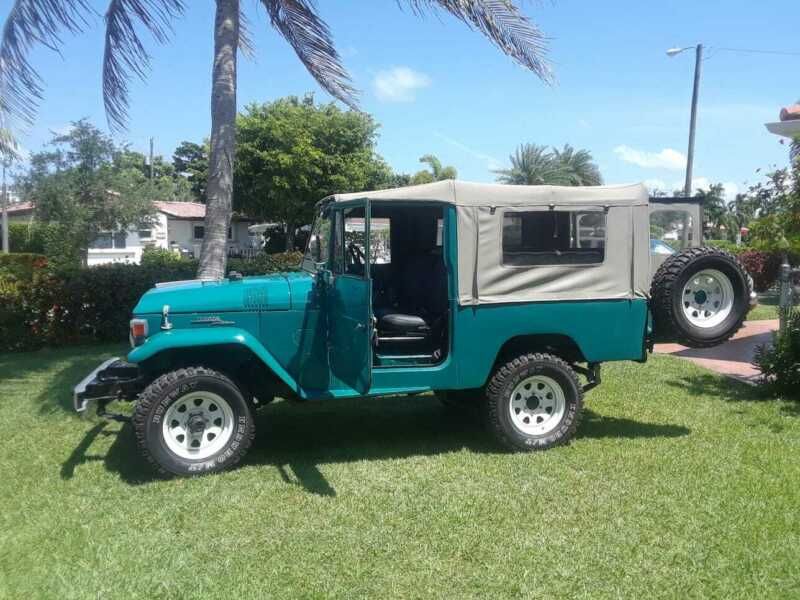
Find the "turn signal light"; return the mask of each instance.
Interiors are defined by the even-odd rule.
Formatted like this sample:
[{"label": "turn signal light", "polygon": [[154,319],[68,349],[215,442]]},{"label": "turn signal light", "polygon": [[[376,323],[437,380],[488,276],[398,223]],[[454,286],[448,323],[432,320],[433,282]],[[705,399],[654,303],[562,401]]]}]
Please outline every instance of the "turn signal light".
[{"label": "turn signal light", "polygon": [[143,319],[132,319],[130,322],[130,342],[133,347],[141,345],[147,337],[148,333],[148,322]]}]

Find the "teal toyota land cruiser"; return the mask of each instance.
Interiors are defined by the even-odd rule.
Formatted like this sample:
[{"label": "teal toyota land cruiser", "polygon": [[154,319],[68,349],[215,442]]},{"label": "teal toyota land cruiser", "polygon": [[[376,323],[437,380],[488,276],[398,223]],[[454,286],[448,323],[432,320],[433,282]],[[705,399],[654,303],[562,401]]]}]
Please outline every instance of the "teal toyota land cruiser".
[{"label": "teal toyota land cruiser", "polygon": [[[75,409],[83,413],[93,402],[101,415],[112,400],[134,400],[132,423],[142,454],[165,474],[187,475],[224,470],[241,460],[255,436],[253,410],[277,397],[302,401],[433,392],[450,408],[479,402],[489,430],[507,449],[522,451],[543,449],[569,441],[578,426],[585,392],[600,383],[600,364],[607,361],[645,361],[656,329],[690,346],[711,346],[727,340],[740,327],[751,301],[751,280],[733,256],[719,250],[700,246],[701,216],[682,200],[651,201],[643,185],[569,188],[493,185],[446,181],[421,186],[333,196],[320,201],[306,253],[299,271],[246,278],[232,273],[225,279],[163,283],[145,294],[133,310],[128,360],[109,359],[74,388]],[[656,211],[686,211],[681,231],[686,247],[677,253],[651,253],[650,222]]]}]

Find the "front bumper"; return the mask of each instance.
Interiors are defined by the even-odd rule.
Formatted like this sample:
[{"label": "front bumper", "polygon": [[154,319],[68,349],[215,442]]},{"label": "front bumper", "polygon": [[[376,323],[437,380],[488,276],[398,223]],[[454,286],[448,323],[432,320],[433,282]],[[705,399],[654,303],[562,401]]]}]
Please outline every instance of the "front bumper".
[{"label": "front bumper", "polygon": [[92,402],[99,402],[103,407],[109,402],[120,399],[133,399],[143,387],[142,382],[142,377],[137,366],[126,362],[115,356],[103,362],[73,388],[73,406],[76,412],[85,413]]}]

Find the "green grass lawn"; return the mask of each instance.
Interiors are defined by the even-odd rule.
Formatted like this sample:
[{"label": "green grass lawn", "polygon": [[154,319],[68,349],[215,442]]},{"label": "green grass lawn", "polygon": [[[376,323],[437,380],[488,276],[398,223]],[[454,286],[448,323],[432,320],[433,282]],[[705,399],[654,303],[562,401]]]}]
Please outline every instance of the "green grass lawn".
[{"label": "green grass lawn", "polygon": [[157,480],[137,456],[129,426],[79,418],[69,412],[71,386],[114,348],[91,347],[0,357],[0,598],[126,598],[448,597],[652,597],[783,598],[800,596],[800,411],[795,403],[759,399],[755,389],[719,378],[677,358],[656,356],[645,365],[623,363],[606,366],[603,385],[588,394],[587,411],[577,439],[569,446],[538,454],[516,455],[499,452],[472,420],[451,415],[431,397],[270,405],[259,414],[257,440],[244,465],[234,472],[190,480]]},{"label": "green grass lawn", "polygon": [[758,305],[751,309],[747,316],[747,320],[766,320],[779,318],[779,299],[776,293],[771,292],[767,293],[759,294]]}]

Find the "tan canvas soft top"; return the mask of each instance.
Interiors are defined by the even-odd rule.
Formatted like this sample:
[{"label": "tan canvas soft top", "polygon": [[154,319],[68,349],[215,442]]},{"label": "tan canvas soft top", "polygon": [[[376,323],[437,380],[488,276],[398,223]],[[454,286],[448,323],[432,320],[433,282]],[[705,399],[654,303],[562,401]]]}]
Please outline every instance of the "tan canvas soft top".
[{"label": "tan canvas soft top", "polygon": [[[576,187],[546,186],[520,186],[474,183],[449,180],[429,184],[384,190],[335,195],[326,200],[336,203],[364,199],[372,201],[439,202],[456,206],[458,245],[458,300],[460,305],[562,300],[621,299],[647,296],[650,282],[649,247],[649,196],[644,185]],[[510,266],[503,263],[502,239],[505,215],[528,210],[602,211],[606,214],[605,257],[601,263],[589,265],[562,265]]]}]

